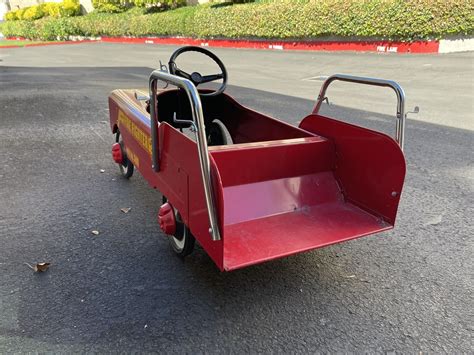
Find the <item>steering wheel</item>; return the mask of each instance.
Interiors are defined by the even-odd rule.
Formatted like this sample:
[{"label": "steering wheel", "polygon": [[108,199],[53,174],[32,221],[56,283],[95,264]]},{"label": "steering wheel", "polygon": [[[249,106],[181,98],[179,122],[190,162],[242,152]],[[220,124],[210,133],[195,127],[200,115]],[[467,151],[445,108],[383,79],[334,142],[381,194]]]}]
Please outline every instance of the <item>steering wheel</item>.
[{"label": "steering wheel", "polygon": [[[192,46],[186,46],[180,48],[174,52],[170,58],[169,63],[169,70],[171,74],[179,76],[189,80],[193,82],[196,87],[201,84],[218,80],[223,79],[221,86],[215,91],[208,93],[200,93],[200,96],[210,97],[212,96],[216,96],[224,92],[227,85],[227,72],[225,67],[221,60],[213,53],[206,49],[202,47]],[[198,52],[210,57],[219,67],[222,73],[216,74],[202,76],[199,72],[194,72],[190,74],[178,68],[175,62],[178,56],[186,52]]]}]

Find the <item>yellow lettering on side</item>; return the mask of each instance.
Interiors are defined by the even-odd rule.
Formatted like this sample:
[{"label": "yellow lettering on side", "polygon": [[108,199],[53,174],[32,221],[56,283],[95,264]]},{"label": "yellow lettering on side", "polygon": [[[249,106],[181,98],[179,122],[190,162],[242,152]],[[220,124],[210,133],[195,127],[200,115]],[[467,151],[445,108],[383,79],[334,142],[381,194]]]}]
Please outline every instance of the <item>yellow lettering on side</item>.
[{"label": "yellow lettering on side", "polygon": [[151,137],[142,130],[124,113],[119,109],[117,123],[120,130],[126,129],[139,144],[141,147],[151,155],[152,154],[152,150]]},{"label": "yellow lettering on side", "polygon": [[131,161],[133,165],[139,169],[140,165],[140,161],[139,158],[131,149],[127,148],[126,147],[127,158]]}]

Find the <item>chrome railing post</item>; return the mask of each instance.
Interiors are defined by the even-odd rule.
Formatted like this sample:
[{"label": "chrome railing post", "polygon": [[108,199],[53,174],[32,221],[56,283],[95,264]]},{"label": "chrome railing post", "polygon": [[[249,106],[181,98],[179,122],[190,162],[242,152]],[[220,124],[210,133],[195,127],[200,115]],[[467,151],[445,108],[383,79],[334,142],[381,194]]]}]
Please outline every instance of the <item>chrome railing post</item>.
[{"label": "chrome railing post", "polygon": [[196,127],[195,132],[198,149],[202,180],[210,225],[210,233],[213,240],[216,241],[221,239],[215,205],[215,197],[211,180],[210,163],[204,119],[201,101],[197,90],[195,86],[191,81],[159,70],[156,70],[151,73],[149,80],[150,100],[151,130],[152,142],[152,166],[155,172],[159,172],[158,146],[157,148],[158,138],[158,121],[156,109],[156,102],[157,98],[156,83],[159,80],[177,86],[185,91],[190,102],[193,123]]},{"label": "chrome railing post", "polygon": [[336,74],[327,78],[322,85],[316,104],[313,110],[313,114],[317,114],[319,111],[322,103],[325,99],[327,89],[332,82],[336,81],[340,81],[384,87],[389,87],[395,91],[397,98],[397,110],[396,117],[397,117],[395,138],[403,152],[404,144],[405,122],[406,118],[405,111],[405,95],[404,91],[400,85],[394,81],[382,79],[366,77],[361,77],[343,74]]},{"label": "chrome railing post", "polygon": [[158,141],[158,124],[156,108],[157,108],[156,95],[157,90],[156,80],[150,77],[149,84],[150,106],[151,135],[152,141],[152,168],[155,172],[159,172],[159,160],[157,143]]}]

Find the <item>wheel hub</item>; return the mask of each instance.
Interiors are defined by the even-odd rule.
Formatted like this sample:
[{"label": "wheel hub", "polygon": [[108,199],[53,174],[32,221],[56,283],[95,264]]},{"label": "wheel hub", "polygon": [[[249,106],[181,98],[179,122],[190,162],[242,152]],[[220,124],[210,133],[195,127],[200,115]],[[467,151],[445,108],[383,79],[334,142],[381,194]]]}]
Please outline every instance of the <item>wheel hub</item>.
[{"label": "wheel hub", "polygon": [[158,215],[158,220],[160,227],[163,231],[165,233],[168,235],[173,236],[176,232],[176,222],[175,215],[173,207],[168,203],[164,203],[160,208]]},{"label": "wheel hub", "polygon": [[118,164],[123,164],[124,158],[123,152],[120,143],[114,143],[112,146],[112,156],[114,161]]}]

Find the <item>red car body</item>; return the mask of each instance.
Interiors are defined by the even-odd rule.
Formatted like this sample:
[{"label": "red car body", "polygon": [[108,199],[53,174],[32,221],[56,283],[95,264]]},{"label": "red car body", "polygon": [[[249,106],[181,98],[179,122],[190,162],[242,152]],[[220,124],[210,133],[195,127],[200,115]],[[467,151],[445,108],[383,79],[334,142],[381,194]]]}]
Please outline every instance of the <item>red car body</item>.
[{"label": "red car body", "polygon": [[[234,144],[208,147],[213,197],[220,240],[213,240],[209,232],[211,226],[196,141],[173,126],[170,116],[184,105],[179,96],[179,90],[172,89],[156,92],[156,139],[152,140],[152,122],[146,104],[137,98],[141,93],[137,90],[114,90],[109,98],[111,132],[121,131],[124,147],[124,153],[151,186],[159,190],[180,213],[183,221],[220,270],[228,271],[387,230],[394,227],[405,175],[405,160],[399,142],[384,134],[316,114],[317,110],[303,119],[298,128],[242,106],[225,93],[211,98],[201,98],[204,117],[216,117],[226,125]],[[160,170],[153,169],[152,149],[154,143]],[[184,115],[190,110],[184,107]]]}]

